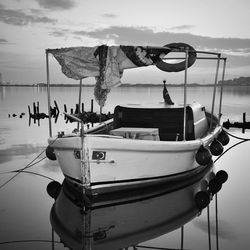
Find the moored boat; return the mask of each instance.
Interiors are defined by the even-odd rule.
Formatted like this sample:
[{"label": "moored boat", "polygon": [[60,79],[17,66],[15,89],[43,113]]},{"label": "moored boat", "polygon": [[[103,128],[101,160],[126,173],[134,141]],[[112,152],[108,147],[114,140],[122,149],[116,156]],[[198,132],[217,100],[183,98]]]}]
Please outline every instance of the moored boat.
[{"label": "moored boat", "polygon": [[[63,73],[72,78],[80,80],[80,94],[81,92],[82,78],[89,76],[97,77],[97,86],[95,90],[95,96],[102,108],[110,88],[120,83],[121,71],[127,68],[152,65],[156,65],[160,70],[171,72],[185,71],[184,86],[184,102],[180,104],[175,104],[167,98],[166,88],[164,88],[164,102],[153,104],[127,105],[123,106],[117,105],[114,110],[114,115],[112,119],[97,124],[93,127],[86,129],[80,115],[64,114],[77,122],[80,129],[70,134],[60,134],[52,137],[51,125],[48,151],[52,158],[57,159],[64,175],[68,181],[77,185],[84,186],[86,192],[90,194],[112,192],[156,185],[167,183],[180,182],[201,172],[212,160],[211,152],[215,155],[222,154],[223,148],[219,139],[223,133],[220,118],[222,93],[220,97],[218,117],[214,114],[215,96],[218,78],[219,65],[220,61],[224,61],[224,73],[225,69],[225,59],[218,53],[195,51],[191,46],[184,44],[170,44],[169,46],[159,47],[125,46],[117,46],[81,47],[64,49],[46,50],[48,70],[48,54],[52,53],[61,65]],[[198,52],[211,56],[202,59],[217,59],[217,65],[211,111],[207,112],[205,107],[196,102],[188,104],[186,100],[187,84],[187,70],[195,61]],[[185,54],[184,62],[175,64],[164,63],[162,57],[170,52],[181,52]],[[49,75],[47,71],[48,92],[49,94]]]}]

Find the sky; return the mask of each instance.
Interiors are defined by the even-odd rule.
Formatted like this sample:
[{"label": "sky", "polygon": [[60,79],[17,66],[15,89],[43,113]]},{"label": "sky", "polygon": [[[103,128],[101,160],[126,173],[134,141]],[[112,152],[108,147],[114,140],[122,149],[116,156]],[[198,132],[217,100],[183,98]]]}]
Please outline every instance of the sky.
[{"label": "sky", "polygon": [[[25,84],[32,84],[46,81],[45,49],[50,48],[55,48],[79,46],[95,46],[103,44],[112,45],[141,45],[162,46],[174,42],[183,42],[191,45],[198,50],[206,50],[222,53],[227,59],[226,80],[242,76],[250,76],[250,0],[181,0],[176,1],[162,0],[0,0],[0,72],[4,81]],[[158,83],[164,78],[169,83],[178,83],[183,82],[183,73],[167,73],[160,71],[153,66],[140,69],[127,70],[121,82],[148,83]],[[213,82],[215,62],[208,64],[196,62],[197,68],[190,68],[189,82],[208,83]],[[73,81],[60,73],[60,67],[51,56],[50,61],[50,71],[52,83],[68,83]]]}]

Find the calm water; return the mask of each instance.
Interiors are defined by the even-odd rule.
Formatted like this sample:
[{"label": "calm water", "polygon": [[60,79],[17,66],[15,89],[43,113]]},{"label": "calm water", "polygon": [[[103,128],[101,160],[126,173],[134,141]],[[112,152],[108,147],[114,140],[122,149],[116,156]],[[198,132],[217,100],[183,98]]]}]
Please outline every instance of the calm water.
[{"label": "calm water", "polygon": [[[50,180],[33,174],[21,173],[5,186],[0,189],[0,196],[1,200],[0,207],[0,242],[17,241],[31,241],[29,242],[19,242],[8,244],[1,244],[0,249],[52,249],[51,239],[53,235],[49,217],[51,208],[54,202],[47,194],[46,188]],[[0,186],[15,175],[13,173],[3,174],[5,172],[24,168],[46,147],[48,134],[48,119],[40,120],[40,126],[32,121],[29,127],[28,105],[32,106],[33,102],[39,101],[41,112],[47,113],[46,89],[34,87],[0,87]],[[225,169],[229,175],[229,180],[224,185],[218,196],[219,208],[220,249],[249,249],[250,218],[249,214],[250,204],[250,195],[249,178],[250,174],[249,163],[250,157],[249,153],[250,142],[246,142],[234,148],[216,162],[216,170]],[[109,96],[103,112],[113,111],[114,105],[118,104],[162,101],[162,92],[160,88],[122,88],[113,89]],[[223,98],[224,104],[222,111],[224,120],[230,119],[236,121],[242,120],[242,113],[246,111],[248,122],[250,118],[250,87],[231,87],[225,89]],[[207,214],[205,209],[201,215],[184,226],[184,249],[208,249],[207,222]],[[75,125],[71,124],[65,125],[62,113],[64,104],[73,109],[78,101],[78,88],[71,88],[51,88],[51,99],[57,101],[60,110],[60,114],[57,123],[53,123],[53,133],[55,134],[59,131],[72,131]],[[45,159],[28,169],[32,171],[49,177],[61,182],[64,180],[57,163]],[[141,244],[156,247],[175,248],[180,248],[180,230],[176,230],[170,233]],[[188,97],[189,102],[195,100],[209,107],[212,96],[212,89],[207,87],[189,88]],[[215,239],[214,235],[215,229],[214,200],[210,206],[212,241],[212,249],[215,249]],[[83,95],[86,110],[90,110],[90,101],[93,97],[93,88],[84,88]],[[174,102],[182,102],[183,98],[181,88],[168,88]],[[239,129],[229,130],[235,135],[250,139],[250,131],[243,134]],[[62,244],[56,243],[54,249],[65,249]],[[228,147],[239,141],[232,138]],[[59,237],[55,234],[55,240],[59,242]],[[96,103],[93,110],[99,110]],[[43,159],[44,154],[37,159]],[[20,118],[21,113],[26,113]]]}]

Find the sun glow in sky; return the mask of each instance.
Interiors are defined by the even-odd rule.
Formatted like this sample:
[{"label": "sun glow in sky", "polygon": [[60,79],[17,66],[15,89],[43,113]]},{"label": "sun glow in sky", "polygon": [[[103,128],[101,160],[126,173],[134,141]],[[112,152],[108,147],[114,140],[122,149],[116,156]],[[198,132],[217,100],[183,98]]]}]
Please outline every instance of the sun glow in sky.
[{"label": "sun glow in sky", "polygon": [[[226,78],[231,78],[250,75],[250,0],[182,0],[176,1],[160,0],[49,0],[0,0],[0,70],[4,81],[33,84],[39,82],[45,82],[46,77],[45,70],[45,49],[78,46],[94,46],[103,44],[112,45],[156,45],[160,46],[174,42],[185,42],[197,49],[211,50],[220,53],[228,58]],[[130,70],[124,74],[123,82],[158,82],[165,78],[171,83],[180,83],[183,79],[183,74],[177,74],[177,79],[170,74],[169,78],[164,72],[160,72],[152,67],[138,70]],[[201,65],[198,69],[191,70],[193,82],[209,82],[209,65]],[[60,66],[51,58],[52,80],[56,83],[67,83],[72,81],[60,73]]]}]

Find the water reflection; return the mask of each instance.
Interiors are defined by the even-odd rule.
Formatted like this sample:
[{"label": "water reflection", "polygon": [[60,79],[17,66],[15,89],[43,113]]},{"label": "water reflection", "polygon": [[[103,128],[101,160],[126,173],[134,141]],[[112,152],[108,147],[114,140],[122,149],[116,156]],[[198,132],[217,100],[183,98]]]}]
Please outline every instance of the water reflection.
[{"label": "water reflection", "polygon": [[225,86],[223,90],[226,93],[224,94],[229,94],[237,96],[249,96],[250,94],[250,87],[248,86]]},{"label": "water reflection", "polygon": [[6,87],[4,86],[0,86],[0,96],[1,98],[0,99],[3,101],[5,99],[6,93]]},{"label": "water reflection", "polygon": [[[205,179],[203,179],[195,182],[191,180],[185,187],[179,185],[175,185],[139,190],[134,192],[93,197],[90,201],[88,198],[82,199],[80,193],[77,192],[65,179],[49,215],[52,227],[58,235],[63,244],[71,249],[98,249],[102,250],[121,249],[131,246],[135,247],[142,242],[152,239],[177,229],[197,216],[200,212],[195,201],[195,195],[203,188]],[[211,175],[210,172],[206,177],[207,180]]]}]

